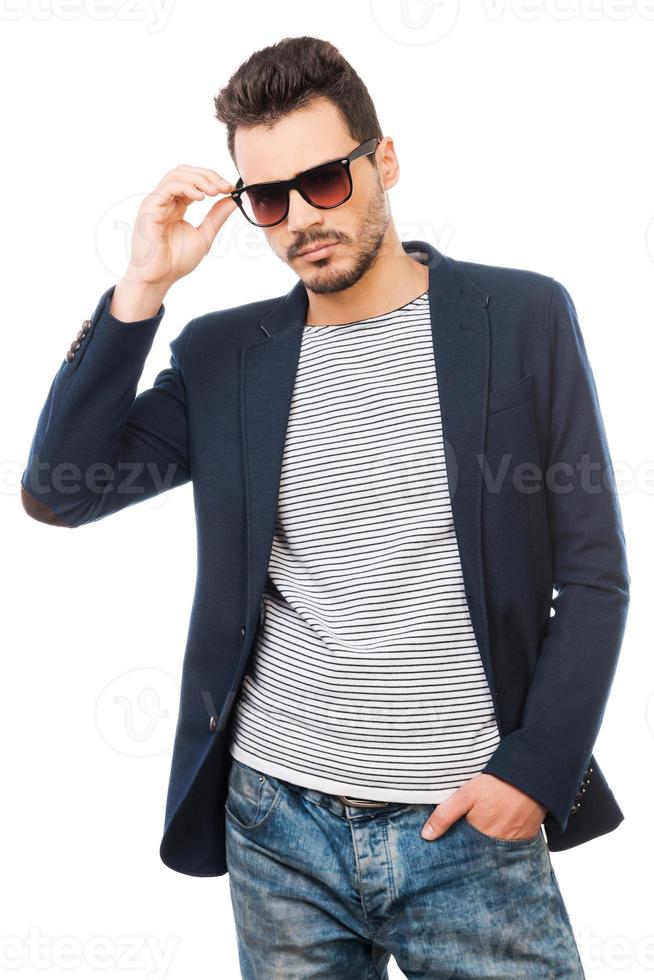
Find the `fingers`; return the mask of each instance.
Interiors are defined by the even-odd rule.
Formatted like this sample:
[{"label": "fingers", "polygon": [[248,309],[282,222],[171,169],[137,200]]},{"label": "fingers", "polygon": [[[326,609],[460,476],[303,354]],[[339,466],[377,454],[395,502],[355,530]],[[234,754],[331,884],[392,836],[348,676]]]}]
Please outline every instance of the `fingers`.
[{"label": "fingers", "polygon": [[197,228],[203,239],[206,253],[208,251],[218,232],[226,220],[230,213],[239,207],[232,198],[224,197],[214,204]]},{"label": "fingers", "polygon": [[215,171],[208,169],[183,165],[169,171],[160,183],[159,188],[162,189],[181,184],[194,187],[208,194],[228,193],[236,187]]},{"label": "fingers", "polygon": [[466,813],[470,807],[470,802],[459,790],[444,802],[436,806],[421,829],[421,835],[424,839],[433,840],[440,836],[457,820]]},{"label": "fingers", "polygon": [[[172,282],[190,272],[208,251],[220,228],[230,213],[239,207],[229,192],[236,187],[215,171],[205,168],[181,165],[169,171],[143,201],[139,210],[133,236],[131,263],[139,268],[144,279],[160,282],[164,275]],[[220,197],[213,205],[202,223],[196,228],[185,219],[186,208],[193,202],[216,196]]]},{"label": "fingers", "polygon": [[204,177],[210,184],[214,185],[220,190],[228,192],[235,189],[235,184],[231,183],[214,170],[192,166],[184,164],[174,169],[177,171],[183,171],[200,177]]},{"label": "fingers", "polygon": [[179,201],[185,208],[193,201],[203,200],[207,195],[214,196],[220,193],[228,194],[235,187],[213,170],[183,166],[169,171],[152,192],[148,196],[148,212],[153,207],[157,212],[157,220],[166,220],[175,213],[172,209]]},{"label": "fingers", "polygon": [[[191,200],[200,200],[204,198],[205,194],[209,192],[206,186],[203,188],[197,180],[195,182],[181,178],[172,178],[171,178],[159,185],[155,192],[160,196],[162,203],[174,197],[185,197]],[[210,193],[217,193],[213,191]]]}]

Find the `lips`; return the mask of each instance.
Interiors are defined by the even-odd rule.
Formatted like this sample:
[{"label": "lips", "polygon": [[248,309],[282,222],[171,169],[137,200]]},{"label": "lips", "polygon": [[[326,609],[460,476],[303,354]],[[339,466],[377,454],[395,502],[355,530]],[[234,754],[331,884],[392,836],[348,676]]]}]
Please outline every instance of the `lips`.
[{"label": "lips", "polygon": [[333,241],[321,243],[310,247],[309,248],[298,253],[298,255],[303,257],[310,256],[323,250],[334,246],[338,243]]}]

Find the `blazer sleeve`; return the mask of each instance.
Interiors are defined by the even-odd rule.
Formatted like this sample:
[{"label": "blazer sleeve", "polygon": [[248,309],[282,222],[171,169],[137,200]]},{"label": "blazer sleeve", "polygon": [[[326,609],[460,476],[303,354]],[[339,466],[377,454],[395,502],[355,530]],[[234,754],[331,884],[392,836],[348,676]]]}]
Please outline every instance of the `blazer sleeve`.
[{"label": "blazer sleeve", "polygon": [[553,816],[563,834],[571,809],[592,753],[614,677],[627,617],[630,581],[626,557],[625,538],[613,470],[594,379],[572,298],[564,286],[552,279],[550,313],[550,409],[547,458],[544,476],[553,561],[555,595],[528,692],[520,727],[501,739],[483,771],[505,779],[539,801]]},{"label": "blazer sleeve", "polygon": [[53,380],[39,416],[21,481],[21,498],[24,509],[33,519],[56,526],[76,527],[104,517],[191,480],[187,427],[185,384],[180,364],[188,347],[194,321],[190,321],[170,344],[170,364],[156,375],[153,386],[136,396],[137,386],[165,309],[163,304],[155,316],[135,322],[121,322],[108,311],[115,285],[103,294],[84,334],[80,332],[74,357],[64,360]]}]

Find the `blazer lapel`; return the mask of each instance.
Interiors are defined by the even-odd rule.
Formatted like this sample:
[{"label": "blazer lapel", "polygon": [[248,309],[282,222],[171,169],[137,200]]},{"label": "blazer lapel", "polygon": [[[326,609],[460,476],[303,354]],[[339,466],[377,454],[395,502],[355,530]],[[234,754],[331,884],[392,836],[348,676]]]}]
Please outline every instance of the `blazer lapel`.
[{"label": "blazer lapel", "polygon": [[[487,391],[489,373],[488,294],[469,281],[456,261],[448,258],[427,242],[412,240],[401,243],[406,252],[421,252],[429,267],[429,299],[434,354],[450,495],[466,593],[471,617],[485,670],[492,689],[484,600],[481,546],[481,469],[478,456],[484,452]],[[275,527],[285,439],[309,298],[301,279],[260,323],[261,339],[241,350],[242,429],[246,479],[248,613],[252,614],[264,588]]]},{"label": "blazer lapel", "polygon": [[309,303],[304,283],[300,280],[260,323],[262,339],[243,348],[241,352],[241,403],[245,481],[247,534],[247,610],[251,615],[253,603],[258,601],[265,584],[275,525],[285,439],[302,339],[302,329]]},{"label": "blazer lapel", "polygon": [[465,589],[471,620],[490,689],[494,693],[489,648],[485,601],[481,530],[482,474],[481,460],[485,451],[486,416],[489,374],[489,328],[488,313],[489,295],[465,277],[458,263],[441,255],[428,245],[431,262],[429,292],[432,334],[449,491]]}]

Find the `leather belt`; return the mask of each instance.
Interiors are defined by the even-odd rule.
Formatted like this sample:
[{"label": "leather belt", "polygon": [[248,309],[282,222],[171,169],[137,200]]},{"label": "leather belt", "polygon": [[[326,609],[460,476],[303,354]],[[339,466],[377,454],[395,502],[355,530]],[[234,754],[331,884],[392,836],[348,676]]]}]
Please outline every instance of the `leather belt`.
[{"label": "leather belt", "polygon": [[345,804],[353,806],[368,807],[376,807],[389,805],[389,801],[376,801],[356,799],[341,795],[338,795],[338,799]]}]

